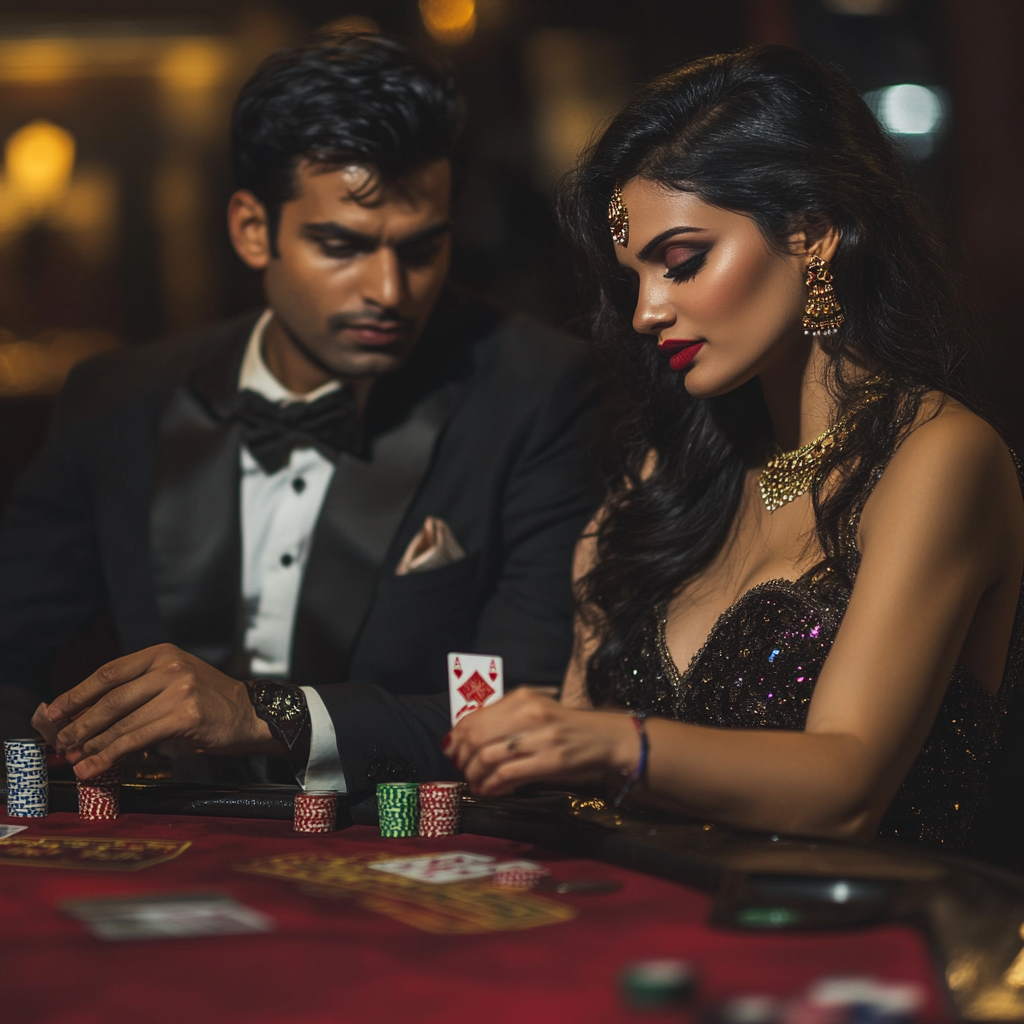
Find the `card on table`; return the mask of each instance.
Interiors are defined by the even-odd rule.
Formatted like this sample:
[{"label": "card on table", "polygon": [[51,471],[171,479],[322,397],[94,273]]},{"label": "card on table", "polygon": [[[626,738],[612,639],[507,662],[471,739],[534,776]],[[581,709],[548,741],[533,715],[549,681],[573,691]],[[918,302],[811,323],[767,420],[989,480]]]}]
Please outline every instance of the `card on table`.
[{"label": "card on table", "polygon": [[4,840],[17,833],[26,830],[29,826],[17,825],[0,825],[0,841]]},{"label": "card on table", "polygon": [[469,654],[452,652],[448,654],[448,667],[451,720],[453,726],[467,714],[494,703],[503,696],[503,662],[500,656]]},{"label": "card on table", "polygon": [[427,855],[378,861],[370,864],[370,868],[418,881],[439,884],[465,881],[486,877],[494,873],[496,860],[491,856],[456,851],[438,855]]},{"label": "card on table", "polygon": [[266,915],[237,901],[228,894],[220,892],[186,892],[182,893],[155,893],[125,897],[74,900],[63,903],[60,908],[69,915],[83,922],[96,937],[112,941],[154,938],[180,938],[273,931],[274,921]]},{"label": "card on table", "polygon": [[136,871],[169,861],[179,856],[190,847],[191,842],[141,839],[43,836],[18,836],[9,838],[0,843],[0,865],[16,865],[87,870]]}]

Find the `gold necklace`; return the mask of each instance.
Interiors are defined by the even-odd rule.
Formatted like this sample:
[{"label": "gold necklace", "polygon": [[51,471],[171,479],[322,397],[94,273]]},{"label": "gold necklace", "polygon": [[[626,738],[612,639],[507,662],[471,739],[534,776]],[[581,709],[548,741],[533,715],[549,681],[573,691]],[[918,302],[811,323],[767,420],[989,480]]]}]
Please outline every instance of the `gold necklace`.
[{"label": "gold necklace", "polygon": [[766,464],[759,477],[759,486],[762,498],[769,513],[798,498],[810,489],[819,465],[825,455],[835,447],[844,443],[849,435],[849,423],[855,412],[879,398],[884,391],[880,386],[887,380],[883,374],[877,374],[863,383],[866,393],[861,403],[816,438],[797,449],[787,452],[777,451]]},{"label": "gold necklace", "polygon": [[848,434],[847,425],[852,414],[850,413],[813,440],[797,449],[787,452],[777,452],[766,464],[759,477],[759,486],[762,498],[769,514],[809,491],[820,462],[831,449],[845,440]]}]

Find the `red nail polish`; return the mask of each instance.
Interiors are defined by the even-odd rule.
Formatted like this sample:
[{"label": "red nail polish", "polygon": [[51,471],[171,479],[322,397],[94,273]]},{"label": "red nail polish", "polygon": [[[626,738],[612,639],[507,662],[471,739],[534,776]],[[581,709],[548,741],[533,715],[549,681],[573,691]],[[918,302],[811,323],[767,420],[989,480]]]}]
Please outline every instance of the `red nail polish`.
[{"label": "red nail polish", "polygon": [[442,751],[447,751],[451,745],[452,741],[451,734],[449,733],[444,736],[441,742],[441,747]]}]

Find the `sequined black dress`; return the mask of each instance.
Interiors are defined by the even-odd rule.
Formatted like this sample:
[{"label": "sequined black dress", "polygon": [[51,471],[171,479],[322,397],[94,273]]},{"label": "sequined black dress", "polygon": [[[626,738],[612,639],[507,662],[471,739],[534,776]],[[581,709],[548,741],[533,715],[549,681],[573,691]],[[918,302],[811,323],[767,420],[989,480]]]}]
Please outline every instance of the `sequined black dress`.
[{"label": "sequined black dress", "polygon": [[[753,587],[719,617],[705,642],[682,673],[673,662],[665,639],[666,607],[656,608],[617,671],[610,703],[693,724],[723,728],[803,730],[814,687],[842,622],[860,559],[855,545],[848,540],[840,566],[811,571],[796,581],[774,580]],[[1019,602],[1002,686],[994,696],[984,689],[967,670],[957,664],[933,726],[920,753],[881,822],[879,836],[913,840],[957,851],[967,846],[972,822],[986,794],[989,766],[998,747],[1004,718],[1024,660],[1024,616]],[[846,537],[856,537],[857,516],[849,525]]]}]

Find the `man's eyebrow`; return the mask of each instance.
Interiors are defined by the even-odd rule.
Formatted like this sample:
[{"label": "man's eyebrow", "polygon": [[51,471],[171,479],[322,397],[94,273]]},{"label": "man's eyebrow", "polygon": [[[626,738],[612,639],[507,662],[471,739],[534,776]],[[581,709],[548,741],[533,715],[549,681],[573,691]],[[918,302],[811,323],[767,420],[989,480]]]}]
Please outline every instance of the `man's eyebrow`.
[{"label": "man's eyebrow", "polygon": [[449,220],[432,226],[400,240],[394,243],[395,248],[401,248],[420,244],[431,241],[444,235],[450,232],[452,228],[452,224]]},{"label": "man's eyebrow", "polygon": [[[348,242],[357,248],[368,251],[376,249],[381,243],[380,238],[355,231],[335,222],[323,222],[321,223],[308,223],[302,226],[302,233],[308,237]],[[450,221],[445,221],[394,242],[394,247],[399,248],[431,241],[451,231],[452,225]]]},{"label": "man's eyebrow", "polygon": [[637,256],[638,260],[643,261],[647,259],[652,251],[662,242],[668,238],[677,234],[697,232],[702,230],[701,228],[689,226],[678,226],[667,229],[648,242],[639,252]]},{"label": "man's eyebrow", "polygon": [[354,231],[335,222],[323,222],[321,223],[308,223],[303,225],[302,232],[306,236],[318,239],[327,239],[347,242],[363,249],[372,250],[378,246],[379,241],[377,237]]}]

